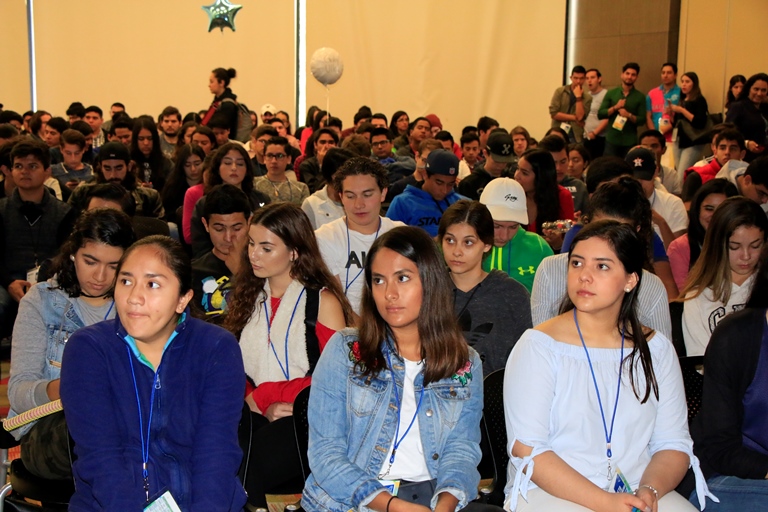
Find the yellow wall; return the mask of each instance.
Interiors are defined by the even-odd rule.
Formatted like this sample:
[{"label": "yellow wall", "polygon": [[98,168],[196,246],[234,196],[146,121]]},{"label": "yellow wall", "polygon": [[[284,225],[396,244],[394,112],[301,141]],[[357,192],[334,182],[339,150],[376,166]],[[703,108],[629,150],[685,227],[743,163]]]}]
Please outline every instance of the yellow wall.
[{"label": "yellow wall", "polygon": [[211,70],[217,67],[234,67],[239,75],[230,86],[240,100],[254,110],[267,101],[287,110],[292,107],[294,94],[291,74],[294,49],[292,1],[240,2],[244,7],[235,17],[236,32],[215,30],[207,33],[208,18],[201,5],[213,4],[213,0],[70,0],[35,0],[35,9],[39,107],[62,115],[71,101],[100,105],[106,112],[114,101],[124,102],[130,115],[149,114],[157,116],[166,105],[174,105],[184,113],[208,108],[212,98],[207,86]]},{"label": "yellow wall", "polygon": [[[413,117],[437,112],[446,128],[458,136],[463,126],[475,123],[481,115],[492,115],[508,128],[521,123],[539,138],[550,124],[547,109],[552,91],[561,84],[566,0],[483,0],[391,0],[383,3],[352,0],[309,0],[307,57],[322,45],[337,48],[345,61],[345,75],[331,90],[331,109],[348,127],[357,108],[364,103],[390,117],[395,110],[404,109]],[[207,16],[200,6],[214,0],[68,0],[35,0],[39,107],[61,116],[71,101],[96,104],[106,111],[114,100],[125,103],[130,114],[157,114],[169,103],[184,112],[207,108],[212,98],[206,86],[213,67],[235,67],[240,74],[231,87],[252,110],[267,102],[294,113],[294,1],[255,2],[240,0],[244,7],[236,16],[237,32],[207,32]],[[24,0],[1,0],[0,17],[4,22],[0,37],[9,38],[5,27],[20,31],[13,39],[25,42]],[[326,106],[325,90],[308,74],[308,105]],[[26,60],[26,45],[15,57],[18,69]],[[29,88],[14,82],[22,95]],[[13,97],[0,88],[2,98]]]},{"label": "yellow wall", "polygon": [[26,15],[26,0],[0,0],[0,50],[0,93],[0,103],[4,103],[4,108],[22,113],[31,108],[28,57],[28,41]]},{"label": "yellow wall", "polygon": [[763,33],[768,23],[768,2],[764,0],[682,0],[681,11],[679,53],[678,64],[680,72],[695,71],[699,76],[702,92],[708,102],[710,112],[722,112],[730,76],[741,74],[747,77],[758,72],[768,72],[768,53],[765,49]]},{"label": "yellow wall", "polygon": [[[331,112],[349,126],[358,107],[365,104],[389,117],[397,110],[406,110],[412,118],[436,112],[446,129],[452,132],[457,142],[463,126],[475,124],[481,115],[491,115],[508,129],[520,124],[526,126],[535,138],[541,138],[550,125],[548,107],[553,90],[561,85],[564,54],[565,0],[420,0],[390,0],[383,2],[352,0],[310,0],[307,12],[308,23],[307,50],[308,60],[318,47],[331,47],[340,52],[345,64],[344,74],[340,81],[330,87]],[[308,104],[326,108],[326,90],[308,74]]]}]

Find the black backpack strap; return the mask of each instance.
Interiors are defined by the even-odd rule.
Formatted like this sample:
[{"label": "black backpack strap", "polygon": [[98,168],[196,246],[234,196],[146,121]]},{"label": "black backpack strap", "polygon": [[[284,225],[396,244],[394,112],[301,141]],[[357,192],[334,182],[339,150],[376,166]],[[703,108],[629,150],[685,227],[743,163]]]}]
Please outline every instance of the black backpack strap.
[{"label": "black backpack strap", "polygon": [[312,374],[320,356],[320,347],[318,338],[316,333],[316,329],[319,306],[320,290],[312,289],[306,289],[305,325],[306,333],[306,345],[309,364],[309,370],[307,376]]}]

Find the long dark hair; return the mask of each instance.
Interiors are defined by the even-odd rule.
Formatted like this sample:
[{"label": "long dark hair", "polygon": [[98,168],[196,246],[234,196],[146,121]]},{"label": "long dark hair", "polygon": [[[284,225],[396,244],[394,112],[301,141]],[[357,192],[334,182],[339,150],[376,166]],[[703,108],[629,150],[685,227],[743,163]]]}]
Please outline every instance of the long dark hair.
[{"label": "long dark hair", "polygon": [[304,127],[312,127],[315,114],[321,109],[313,104],[312,106],[310,106],[307,112],[306,119]]},{"label": "long dark hair", "polygon": [[[71,297],[79,297],[81,292],[74,261],[75,254],[89,242],[99,243],[127,250],[135,241],[135,236],[130,218],[124,213],[116,209],[99,208],[94,210],[83,212],[77,220],[72,232],[62,246],[60,252],[54,259],[50,270],[51,274],[56,276],[57,289],[62,289]],[[107,295],[111,295],[111,290]]]},{"label": "long dark hair", "polygon": [[[150,116],[140,116],[135,120],[132,132],[131,151],[131,157],[133,161],[140,165],[145,162],[148,162],[153,171],[159,171],[162,166],[162,161],[164,157],[161,149],[159,135],[156,123]],[[148,130],[152,137],[153,146],[150,154],[147,158],[139,149],[138,144],[138,138],[139,134],[142,129]]]},{"label": "long dark hair", "polygon": [[[593,238],[599,238],[610,245],[627,274],[637,274],[637,284],[631,291],[624,294],[616,325],[617,329],[633,342],[632,350],[622,363],[628,370],[633,391],[636,397],[643,403],[647,401],[652,390],[657,400],[659,396],[658,385],[653,367],[651,354],[648,344],[648,339],[653,331],[645,331],[639,320],[637,312],[638,295],[643,274],[644,254],[643,242],[630,225],[611,220],[605,220],[588,224],[575,237],[568,254],[570,258],[578,243]],[[639,389],[639,377],[636,373],[636,362],[639,358],[645,378],[645,390],[641,393]],[[560,312],[562,313],[573,310],[574,306],[567,294]]]},{"label": "long dark hair", "polygon": [[[397,123],[398,119],[404,115],[408,117],[407,112],[401,110],[397,110],[390,119],[390,125],[389,127],[392,137],[397,137],[401,135],[397,127]],[[410,117],[409,120],[410,122]],[[407,134],[407,129],[406,132]]]},{"label": "long dark hair", "polygon": [[716,194],[724,194],[726,198],[737,196],[738,192],[735,186],[726,179],[718,178],[706,182],[695,194],[691,202],[688,214],[689,219],[689,223],[687,235],[688,237],[690,257],[689,271],[699,258],[704,241],[706,231],[699,220],[701,207],[704,201],[709,195]]},{"label": "long dark hair", "polygon": [[737,98],[732,94],[732,89],[737,83],[746,84],[746,76],[738,74],[731,77],[729,81],[729,85],[727,94],[725,107],[729,108],[733,102],[737,101]]},{"label": "long dark hair", "polygon": [[[323,260],[311,225],[306,215],[299,206],[285,202],[278,202],[264,206],[254,212],[250,226],[261,225],[279,237],[289,250],[298,253],[291,269],[291,277],[300,282],[306,289],[317,290],[327,289],[336,297],[342,307],[347,326],[353,323],[352,309],[341,288],[339,281],[333,276]],[[235,285],[228,306],[224,327],[239,337],[258,305],[257,299],[264,289],[267,279],[255,277],[249,259],[249,247],[246,245],[241,254],[240,269],[235,279]]]},{"label": "long dark hair", "polygon": [[323,118],[326,117],[330,118],[330,114],[324,110],[318,110],[316,113],[312,123],[313,132],[317,132],[321,128],[320,124]]},{"label": "long dark hair", "polygon": [[590,223],[595,216],[599,215],[617,220],[626,221],[637,231],[638,235],[644,246],[644,262],[643,267],[647,270],[653,272],[653,240],[652,211],[650,203],[646,197],[639,182],[631,177],[621,177],[615,182],[605,182],[601,184],[590,198],[587,213],[582,217],[583,223]]},{"label": "long dark hair", "polygon": [[732,286],[730,261],[729,256],[729,239],[740,226],[755,227],[762,231],[764,243],[768,235],[768,219],[762,209],[756,202],[741,196],[735,196],[727,199],[716,208],[705,235],[700,257],[696,263],[691,269],[684,288],[680,294],[680,300],[689,300],[697,297],[707,289],[711,287],[713,299],[727,304],[730,298]]},{"label": "long dark hair", "polygon": [[213,155],[210,166],[206,175],[205,184],[205,189],[206,193],[215,186],[224,183],[220,173],[220,168],[223,159],[229,151],[234,150],[240,153],[244,159],[246,168],[246,173],[241,184],[241,188],[249,198],[253,189],[254,170],[252,161],[245,148],[239,143],[230,142],[219,147]]},{"label": "long dark hair", "polygon": [[698,76],[695,72],[689,71],[691,72],[686,72],[681,76],[688,77],[692,81],[693,85],[691,91],[686,95],[684,95],[684,101],[692,101],[702,96],[701,95]]},{"label": "long dark hair", "polygon": [[746,82],[737,100],[738,102],[745,101],[749,101],[749,94],[752,86],[758,81],[764,81],[768,84],[768,74],[764,73],[758,73],[751,76]]},{"label": "long dark hair", "polygon": [[[171,206],[177,206],[183,204],[183,199],[186,191],[189,187],[186,176],[185,165],[188,159],[193,155],[201,158],[201,167],[205,157],[205,153],[199,146],[187,144],[180,147],[177,153],[176,161],[172,172],[168,177],[165,185],[161,193],[163,205],[167,208]],[[175,213],[171,211],[165,211],[169,216]]]},{"label": "long dark hair", "polygon": [[422,286],[422,301],[418,319],[418,331],[421,347],[421,355],[424,361],[424,385],[451,376],[468,362],[468,348],[454,313],[452,295],[452,284],[445,268],[445,264],[433,241],[426,232],[419,228],[403,226],[390,230],[375,241],[368,253],[361,308],[359,336],[360,359],[356,369],[366,375],[375,375],[387,366],[381,347],[392,334],[391,330],[380,314],[374,300],[372,290],[372,265],[379,251],[387,248],[413,261],[417,266]]},{"label": "long dark hair", "polygon": [[192,267],[190,258],[179,242],[167,236],[161,235],[151,235],[137,241],[128,248],[123,254],[116,271],[116,275],[119,275],[120,270],[131,253],[141,247],[148,246],[152,246],[159,250],[160,257],[164,264],[168,266],[179,282],[179,294],[183,295],[192,290]]},{"label": "long dark hair", "polygon": [[543,223],[559,220],[559,191],[558,187],[555,163],[551,154],[547,151],[539,149],[532,149],[525,152],[522,156],[532,167],[535,175],[534,188],[534,199],[537,206],[536,229],[538,234],[542,234],[542,227]]}]

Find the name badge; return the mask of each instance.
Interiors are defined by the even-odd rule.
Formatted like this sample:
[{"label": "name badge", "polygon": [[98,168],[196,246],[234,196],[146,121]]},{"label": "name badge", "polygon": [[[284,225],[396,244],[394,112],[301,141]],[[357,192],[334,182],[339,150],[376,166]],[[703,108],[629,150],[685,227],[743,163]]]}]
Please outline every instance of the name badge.
[{"label": "name badge", "polygon": [[[614,493],[631,493],[633,492],[629,483],[623,474],[617,466],[615,476],[612,487]],[[642,512],[635,507],[633,507],[631,512]]]},{"label": "name badge", "polygon": [[614,121],[612,125],[613,128],[620,131],[623,130],[624,127],[627,121],[627,118],[623,116],[617,116]]},{"label": "name badge", "polygon": [[37,284],[38,280],[38,276],[40,268],[41,267],[37,266],[27,271],[26,277],[26,281],[30,283],[31,287]]},{"label": "name badge", "polygon": [[567,122],[562,122],[560,126],[560,128],[566,132],[566,134],[570,134],[570,132],[572,128],[571,124]]},{"label": "name badge", "polygon": [[387,480],[381,479],[377,481],[393,496],[397,496],[399,488],[400,482],[399,480]]},{"label": "name badge", "polygon": [[144,508],[144,512],[181,512],[180,508],[171,494],[170,491],[167,491]]}]

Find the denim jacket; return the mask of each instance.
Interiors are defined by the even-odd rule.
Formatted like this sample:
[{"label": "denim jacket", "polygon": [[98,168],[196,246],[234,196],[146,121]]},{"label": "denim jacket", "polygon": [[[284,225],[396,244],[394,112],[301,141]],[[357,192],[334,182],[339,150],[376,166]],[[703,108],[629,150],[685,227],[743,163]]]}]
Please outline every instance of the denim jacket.
[{"label": "denim jacket", "polygon": [[[56,289],[57,284],[54,278],[34,286],[22,299],[14,328],[11,373],[9,384],[9,396],[11,408],[8,417],[12,417],[25,411],[48,402],[46,387],[49,382],[60,377],[62,354],[69,337],[84,325],[71,298],[64,290]],[[12,432],[18,440],[30,430],[34,422]]]},{"label": "denim jacket", "polygon": [[[308,411],[310,429],[309,459],[312,472],[305,485],[301,504],[307,510],[344,512],[353,509],[363,512],[371,509],[366,506],[385,488],[378,482],[378,475],[389,452],[397,421],[397,406],[391,371],[383,370],[378,375],[365,377],[355,370],[357,331],[346,329],[335,334],[326,347],[314,372]],[[483,403],[482,364],[476,352],[470,348],[470,360],[465,367],[450,378],[430,383],[425,389],[418,417],[421,439],[430,476],[437,481],[432,507],[441,492],[449,492],[459,500],[457,511],[476,497],[479,474],[476,468],[481,458],[479,429]],[[392,340],[386,339],[381,350],[391,358],[397,387],[402,394],[405,367],[402,358],[395,352]],[[414,391],[419,394],[424,380],[421,373],[414,381]]]}]

